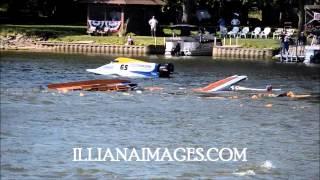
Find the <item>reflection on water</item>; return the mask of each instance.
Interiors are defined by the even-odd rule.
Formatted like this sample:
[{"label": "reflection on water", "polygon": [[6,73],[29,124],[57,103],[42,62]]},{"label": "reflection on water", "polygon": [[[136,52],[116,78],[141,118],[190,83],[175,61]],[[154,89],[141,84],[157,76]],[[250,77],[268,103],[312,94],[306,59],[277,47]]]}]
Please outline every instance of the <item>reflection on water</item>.
[{"label": "reflection on water", "polygon": [[[277,64],[272,62],[217,60],[206,57],[177,59],[165,59],[160,56],[141,57],[144,59],[159,62],[173,61],[177,73],[170,79],[138,79],[132,80],[143,87],[158,86],[165,89],[158,91],[150,91],[122,93],[84,92],[84,96],[79,96],[80,91],[63,94],[47,90],[46,85],[50,83],[101,78],[105,77],[87,73],[84,69],[97,67],[108,62],[113,57],[31,53],[3,53],[1,59],[1,175],[3,179],[22,178],[38,179],[59,178],[73,179],[104,178],[104,179],[123,178],[182,178],[203,178],[226,179],[248,176],[263,179],[317,179],[319,175],[319,105],[320,79],[318,67],[306,67],[302,65]],[[179,147],[227,147],[248,148],[247,157],[249,162],[86,162],[72,162],[74,147],[100,147],[104,148],[145,147],[167,147],[171,149]],[[209,83],[233,74],[247,75],[249,79],[241,84],[245,86],[262,88],[269,84],[284,91],[290,90],[298,94],[312,94],[311,98],[300,99],[286,98],[267,98],[251,99],[252,93],[243,93],[235,92],[224,94],[204,95],[193,93],[191,89],[203,86]],[[265,106],[272,103],[272,107]]]}]

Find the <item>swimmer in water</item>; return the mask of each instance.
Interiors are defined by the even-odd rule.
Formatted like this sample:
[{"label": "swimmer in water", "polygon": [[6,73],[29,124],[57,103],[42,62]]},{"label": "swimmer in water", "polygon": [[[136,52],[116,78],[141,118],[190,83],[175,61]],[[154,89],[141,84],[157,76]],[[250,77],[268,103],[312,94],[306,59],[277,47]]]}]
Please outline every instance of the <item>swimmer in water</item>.
[{"label": "swimmer in water", "polygon": [[277,97],[283,97],[298,98],[304,98],[312,96],[307,94],[303,95],[297,95],[292,92],[293,91],[289,91],[278,95]]},{"label": "swimmer in water", "polygon": [[271,92],[273,88],[272,89],[272,85],[267,85],[266,88],[267,92]]},{"label": "swimmer in water", "polygon": [[312,96],[308,94],[304,94],[298,95],[296,94],[291,91],[289,91],[282,93],[278,95],[271,93],[272,91],[272,86],[268,85],[266,88],[268,93],[261,93],[251,96],[252,99],[257,99],[263,97],[282,97],[299,98],[305,98],[310,97]]}]

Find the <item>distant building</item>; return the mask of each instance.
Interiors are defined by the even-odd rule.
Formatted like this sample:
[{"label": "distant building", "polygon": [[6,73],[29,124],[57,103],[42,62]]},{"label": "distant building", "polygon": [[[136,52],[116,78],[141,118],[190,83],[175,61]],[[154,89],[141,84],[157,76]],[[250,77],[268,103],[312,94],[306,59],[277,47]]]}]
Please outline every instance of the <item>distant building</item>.
[{"label": "distant building", "polygon": [[161,6],[165,4],[163,1],[159,0],[82,0],[79,2],[87,4],[87,19],[88,29],[91,27],[95,27],[101,31],[108,31],[108,33],[114,33],[131,32],[140,35],[146,34],[150,32],[148,22],[148,21],[154,14],[156,17],[160,14]]}]

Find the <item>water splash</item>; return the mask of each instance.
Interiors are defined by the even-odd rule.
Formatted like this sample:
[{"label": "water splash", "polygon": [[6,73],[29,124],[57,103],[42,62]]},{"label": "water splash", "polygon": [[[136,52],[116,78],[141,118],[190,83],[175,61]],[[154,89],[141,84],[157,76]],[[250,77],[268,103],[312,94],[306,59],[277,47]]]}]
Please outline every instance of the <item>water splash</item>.
[{"label": "water splash", "polygon": [[264,161],[260,164],[258,166],[258,164],[242,168],[237,170],[236,172],[232,173],[233,175],[242,176],[253,176],[257,174],[263,174],[267,173],[272,169],[276,168],[272,163],[271,161],[267,160],[265,161]]},{"label": "water splash", "polygon": [[260,166],[262,168],[269,170],[275,168],[275,167],[272,163],[271,161],[267,160],[263,162]]},{"label": "water splash", "polygon": [[252,170],[248,170],[246,171],[235,172],[232,174],[239,176],[253,176],[257,174]]}]

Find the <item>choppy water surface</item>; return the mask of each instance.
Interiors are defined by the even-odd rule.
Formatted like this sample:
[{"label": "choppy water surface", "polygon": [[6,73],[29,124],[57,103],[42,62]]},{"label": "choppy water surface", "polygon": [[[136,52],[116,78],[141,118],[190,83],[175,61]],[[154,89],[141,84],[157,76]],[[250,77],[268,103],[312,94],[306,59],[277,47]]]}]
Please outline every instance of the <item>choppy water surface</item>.
[{"label": "choppy water surface", "polygon": [[[214,60],[208,57],[177,59],[166,59],[162,57],[152,56],[142,58],[157,62],[172,61],[175,65],[177,74],[172,79],[158,79],[152,80],[144,79],[132,80],[143,87],[152,86],[164,87],[162,91],[150,91],[122,93],[84,92],[84,96],[79,96],[80,91],[63,94],[48,90],[44,87],[49,83],[102,78],[106,77],[86,73],[85,68],[95,68],[108,62],[113,57],[53,54],[25,53],[1,53],[1,179],[81,179],[100,178],[104,179],[123,178],[141,179],[160,178],[197,179],[201,178],[218,179],[252,178],[257,179],[319,179],[319,90],[320,83],[319,68],[257,61],[230,61]],[[132,148],[149,147],[153,148],[202,147],[228,147],[247,148],[247,162],[88,162],[73,162],[73,147]],[[193,93],[190,88],[196,88],[233,74],[246,75],[250,78],[241,85],[252,87],[265,87],[268,83],[285,91],[290,90],[298,94],[312,94],[312,98],[299,99],[285,98],[272,98],[250,99],[251,93],[232,93],[219,98],[213,98]],[[272,107],[264,107],[272,103]]]}]

